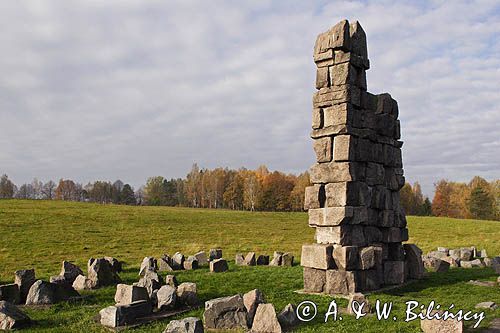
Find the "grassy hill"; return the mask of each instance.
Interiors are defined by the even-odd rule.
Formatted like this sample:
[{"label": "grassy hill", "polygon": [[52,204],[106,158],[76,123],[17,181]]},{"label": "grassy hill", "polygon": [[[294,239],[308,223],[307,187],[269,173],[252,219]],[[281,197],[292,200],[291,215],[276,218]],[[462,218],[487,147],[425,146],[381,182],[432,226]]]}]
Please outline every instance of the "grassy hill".
[{"label": "grassy hill", "polygon": [[[84,268],[89,257],[114,256],[126,262],[125,271],[121,276],[128,284],[136,281],[139,264],[144,256],[159,256],[164,253],[172,254],[177,251],[189,254],[214,247],[222,247],[226,259],[233,260],[236,252],[254,251],[260,254],[271,254],[276,250],[293,252],[298,258],[303,243],[313,243],[313,229],[307,227],[307,213],[275,213],[159,207],[137,207],[49,201],[0,200],[0,283],[11,283],[14,270],[34,267],[38,277],[46,279],[59,273],[61,260],[70,260]],[[300,266],[289,268],[255,267],[238,267],[231,265],[231,271],[223,274],[210,274],[207,269],[175,273],[180,281],[192,281],[197,283],[202,300],[244,292],[254,288],[263,290],[268,300],[281,310],[288,302],[297,303],[303,300],[313,300],[318,303],[320,313],[326,312],[331,297],[300,295],[293,292],[302,288],[302,270]],[[492,269],[454,269],[445,274],[429,274],[423,281],[389,292],[371,295],[369,300],[393,301],[398,317],[404,318],[405,300],[413,299],[428,303],[431,299],[447,306],[453,302],[456,308],[473,309],[476,303],[491,300],[500,303],[500,288],[475,287],[465,283],[471,279],[496,280]],[[439,246],[455,247],[476,245],[480,249],[485,248],[491,256],[500,254],[500,222],[465,220],[429,217],[409,217],[410,242],[415,243],[427,252]],[[65,332],[105,331],[92,322],[92,317],[102,308],[113,303],[114,287],[85,293],[91,296],[78,304],[59,304],[48,308],[26,310],[38,323],[31,329],[35,331]],[[299,328],[299,332],[330,331],[334,328],[340,332],[376,332],[384,330],[391,332],[419,332],[418,320],[405,324],[404,320],[379,322],[372,318],[364,318],[356,321],[350,316],[341,321],[322,323],[319,319]],[[161,332],[167,324],[162,321],[133,331]],[[500,310],[487,312],[485,323],[500,314]],[[191,313],[201,317],[202,310]],[[340,300],[340,305],[346,306],[346,301]]]}]

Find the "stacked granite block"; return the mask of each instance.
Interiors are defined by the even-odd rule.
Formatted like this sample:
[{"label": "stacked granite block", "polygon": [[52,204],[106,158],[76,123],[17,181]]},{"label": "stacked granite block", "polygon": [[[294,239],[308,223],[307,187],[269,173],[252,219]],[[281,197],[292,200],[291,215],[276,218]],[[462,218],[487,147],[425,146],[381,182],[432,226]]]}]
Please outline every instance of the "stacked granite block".
[{"label": "stacked granite block", "polygon": [[404,262],[418,260],[413,257],[413,250],[407,257],[402,242],[408,240],[405,215],[400,205],[399,191],[405,183],[402,166],[400,131],[397,102],[388,94],[373,95],[367,91],[366,72],[369,68],[365,33],[358,21],[351,24],[345,19],[317,37],[314,52],[314,60],[317,66],[316,87],[318,91],[313,95],[312,140],[317,162],[310,170],[312,186],[305,188],[305,208],[309,214],[309,226],[316,229],[315,239],[317,243],[303,246],[301,263],[304,268],[304,290],[310,292],[323,292],[329,294],[348,294],[353,292],[375,290],[385,285],[402,284],[409,276]]}]

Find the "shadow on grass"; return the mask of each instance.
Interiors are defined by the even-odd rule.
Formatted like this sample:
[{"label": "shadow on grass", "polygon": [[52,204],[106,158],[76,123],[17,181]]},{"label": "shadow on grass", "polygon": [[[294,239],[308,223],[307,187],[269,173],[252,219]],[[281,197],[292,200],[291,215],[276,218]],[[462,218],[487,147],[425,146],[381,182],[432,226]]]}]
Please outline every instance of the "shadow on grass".
[{"label": "shadow on grass", "polygon": [[403,296],[404,293],[411,292],[418,292],[430,288],[437,288],[446,285],[452,285],[467,282],[471,280],[491,280],[491,278],[496,278],[497,276],[493,269],[489,268],[472,268],[468,269],[460,268],[454,268],[456,269],[451,269],[447,272],[440,273],[434,272],[427,272],[424,279],[410,283],[409,285],[382,292],[393,296]]}]

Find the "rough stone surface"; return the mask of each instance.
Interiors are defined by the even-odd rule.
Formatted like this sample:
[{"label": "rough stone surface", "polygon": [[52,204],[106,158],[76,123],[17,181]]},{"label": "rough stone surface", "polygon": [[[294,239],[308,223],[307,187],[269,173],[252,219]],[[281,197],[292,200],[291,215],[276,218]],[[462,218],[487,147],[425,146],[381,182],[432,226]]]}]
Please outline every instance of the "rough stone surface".
[{"label": "rough stone surface", "polygon": [[253,322],[256,310],[259,304],[264,303],[264,297],[261,291],[257,289],[255,289],[248,292],[243,295],[243,300],[247,313],[247,318],[248,326],[251,327]]},{"label": "rough stone surface", "polygon": [[430,319],[421,320],[421,328],[424,333],[463,333],[463,322],[455,320],[442,320],[434,319],[428,320]]},{"label": "rough stone surface", "polygon": [[235,256],[235,264],[240,266],[245,265],[245,258],[242,253],[237,253]]},{"label": "rough stone surface", "polygon": [[8,302],[12,304],[19,304],[20,302],[20,294],[19,287],[17,284],[13,283],[13,284],[0,285],[0,301],[4,301]]},{"label": "rough stone surface", "polygon": [[283,253],[281,252],[275,251],[273,255],[273,258],[269,264],[271,266],[281,266],[283,257]]},{"label": "rough stone surface", "polygon": [[33,269],[29,269],[25,270],[17,270],[15,273],[15,278],[14,283],[18,285],[19,286],[20,296],[20,300],[23,304],[26,300],[26,298],[31,287],[35,282],[36,281],[35,274],[35,270]]},{"label": "rough stone surface", "polygon": [[114,299],[116,304],[129,304],[138,301],[142,300],[149,301],[149,296],[148,292],[146,288],[137,286],[122,284],[118,284]]},{"label": "rough stone surface", "polygon": [[197,259],[199,267],[200,266],[207,266],[208,264],[208,260],[205,251],[201,251],[194,254],[194,257]]},{"label": "rough stone surface", "polygon": [[211,261],[217,259],[221,259],[222,257],[222,249],[218,248],[216,249],[210,249],[209,254],[209,260]]},{"label": "rough stone surface", "polygon": [[347,313],[352,314],[354,314],[356,309],[360,308],[362,305],[362,313],[370,313],[371,311],[371,307],[369,302],[365,295],[361,293],[353,293],[349,295],[349,299],[347,309]]},{"label": "rough stone surface", "polygon": [[156,272],[152,270],[146,270],[144,274],[135,285],[139,287],[142,287],[146,289],[149,296],[149,298],[154,300],[154,292],[160,288],[163,282],[161,276]]},{"label": "rough stone surface", "polygon": [[193,256],[190,256],[184,261],[183,266],[185,270],[191,270],[198,269],[199,264],[198,263],[197,259]]},{"label": "rough stone surface", "polygon": [[104,259],[107,260],[110,264],[112,269],[115,273],[119,273],[122,272],[123,268],[122,267],[122,262],[121,262],[117,259],[113,257],[105,256]]},{"label": "rough stone surface", "polygon": [[0,330],[13,330],[22,328],[28,326],[30,323],[30,319],[25,313],[20,310],[14,305],[6,301],[0,301]]},{"label": "rough stone surface", "polygon": [[75,280],[72,285],[73,288],[78,291],[79,290],[89,290],[93,289],[93,285],[92,281],[85,276],[83,275],[79,275]]},{"label": "rough stone surface", "polygon": [[117,284],[121,281],[117,273],[113,270],[111,265],[106,259],[102,258],[98,258],[93,261],[88,269],[88,279],[92,281],[93,288]]},{"label": "rough stone surface", "polygon": [[315,244],[302,245],[301,264],[303,267],[307,267],[321,269],[325,270],[335,267],[335,263],[332,256],[333,249],[333,245]]},{"label": "rough stone surface", "polygon": [[443,260],[435,258],[425,257],[423,259],[424,267],[432,271],[443,273],[441,272],[446,272],[449,270],[450,264],[447,262]]},{"label": "rough stone surface", "polygon": [[233,295],[235,296],[224,297],[210,300],[205,303],[205,309],[203,321],[206,329],[217,329],[221,330],[226,329],[248,329],[247,313],[242,296],[240,295]]},{"label": "rough stone surface", "polygon": [[177,298],[179,302],[179,303],[184,304],[190,306],[194,306],[198,304],[199,302],[197,292],[197,287],[195,283],[187,282],[185,282],[180,284],[177,288]]},{"label": "rough stone surface", "polygon": [[326,274],[325,293],[332,295],[338,295],[336,294],[345,295],[356,292],[359,288],[359,284],[356,283],[356,277],[357,271],[328,270],[327,269]]},{"label": "rough stone surface", "polygon": [[255,315],[252,327],[251,332],[274,333],[281,333],[282,331],[281,326],[278,320],[275,310],[274,306],[271,304],[259,304]]},{"label": "rough stone surface", "polygon": [[245,257],[244,265],[245,264],[247,266],[255,266],[256,264],[256,256],[255,252],[249,252]]},{"label": "rough stone surface", "polygon": [[157,302],[157,306],[159,310],[169,309],[173,309],[175,307],[177,299],[177,292],[176,288],[169,285],[164,285],[159,288],[156,294]]},{"label": "rough stone surface", "polygon": [[497,257],[492,258],[491,266],[494,270],[497,273],[495,274],[500,274],[500,257],[497,256]]},{"label": "rough stone surface", "polygon": [[220,259],[216,259],[212,261],[210,261],[210,271],[216,273],[223,272],[228,270],[228,265],[226,260],[221,258]]},{"label": "rough stone surface", "polygon": [[496,303],[491,301],[486,301],[488,302],[483,302],[476,304],[475,308],[482,309],[489,309],[494,310],[498,307]]},{"label": "rough stone surface", "polygon": [[165,278],[165,283],[173,287],[177,287],[178,286],[178,282],[175,276],[176,275],[166,275]]},{"label": "rough stone surface", "polygon": [[128,325],[135,323],[136,319],[149,315],[152,311],[152,306],[150,302],[146,301],[138,301],[130,304],[110,306],[101,310],[99,313],[99,318],[101,325],[113,328]]},{"label": "rough stone surface", "polygon": [[286,329],[290,329],[300,324],[300,322],[296,314],[296,306],[292,304],[287,304],[283,310],[278,314],[277,318],[281,326],[281,328]]},{"label": "rough stone surface", "polygon": [[[157,261],[158,265],[158,270],[162,272],[166,272],[164,271],[170,272],[174,270],[172,267],[172,259],[166,254],[165,254]],[[147,267],[146,266],[143,270],[145,273],[145,271]],[[154,270],[154,269],[155,268],[151,269]],[[152,266],[147,266],[150,267]]]},{"label": "rough stone surface", "polygon": [[405,279],[405,261],[386,261],[384,264],[384,283],[388,285],[400,284],[404,283]]},{"label": "rough stone surface", "polygon": [[157,261],[155,258],[151,257],[145,257],[142,262],[140,266],[140,268],[139,275],[142,276],[144,275],[146,271],[151,270],[155,271],[158,269],[157,265]]},{"label": "rough stone surface", "polygon": [[315,293],[319,293],[323,292],[325,287],[326,281],[326,271],[324,270],[304,267],[303,271],[304,291],[309,292]]},{"label": "rough stone surface", "polygon": [[64,277],[66,281],[70,284],[72,284],[76,278],[80,275],[83,275],[83,272],[79,267],[72,263],[67,261],[63,261],[61,270],[60,275]]},{"label": "rough stone surface", "polygon": [[179,320],[174,320],[170,321],[163,333],[203,333],[204,331],[203,325],[202,321],[198,318],[194,317],[190,317]]},{"label": "rough stone surface", "polygon": [[259,266],[265,265],[269,265],[269,256],[267,255],[259,255],[257,258],[256,264]]},{"label": "rough stone surface", "polygon": [[171,265],[174,270],[180,270],[184,269],[184,264],[185,258],[183,254],[179,252],[176,252],[172,257]]},{"label": "rough stone surface", "polygon": [[283,254],[282,259],[281,266],[283,266],[292,267],[294,262],[294,258],[293,254],[287,252]]},{"label": "rough stone surface", "polygon": [[423,278],[425,271],[422,259],[422,250],[414,244],[404,244],[405,256],[406,265],[408,272],[408,277],[411,279],[419,279]]}]

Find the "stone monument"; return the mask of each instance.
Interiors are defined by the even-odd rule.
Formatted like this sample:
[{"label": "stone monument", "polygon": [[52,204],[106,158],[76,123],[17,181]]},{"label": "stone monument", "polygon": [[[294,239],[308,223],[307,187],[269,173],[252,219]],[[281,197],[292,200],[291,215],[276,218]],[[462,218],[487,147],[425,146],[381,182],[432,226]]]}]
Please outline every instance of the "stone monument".
[{"label": "stone monument", "polygon": [[317,37],[314,49],[314,61],[317,65],[316,85],[317,92],[313,93],[312,137],[317,163],[310,168],[311,185],[305,189],[305,207],[309,215],[309,226],[316,229],[314,244],[303,245],[301,263],[304,268],[304,290],[308,292],[345,295],[356,292],[376,290],[386,285],[399,285],[410,279],[422,278],[423,268],[420,249],[414,245],[401,243],[408,240],[408,230],[405,215],[400,205],[400,190],[404,184],[399,121],[397,102],[387,93],[376,95],[367,92],[366,71],[370,67],[367,49],[366,35],[358,21],[350,24],[347,20],[343,20]]}]

